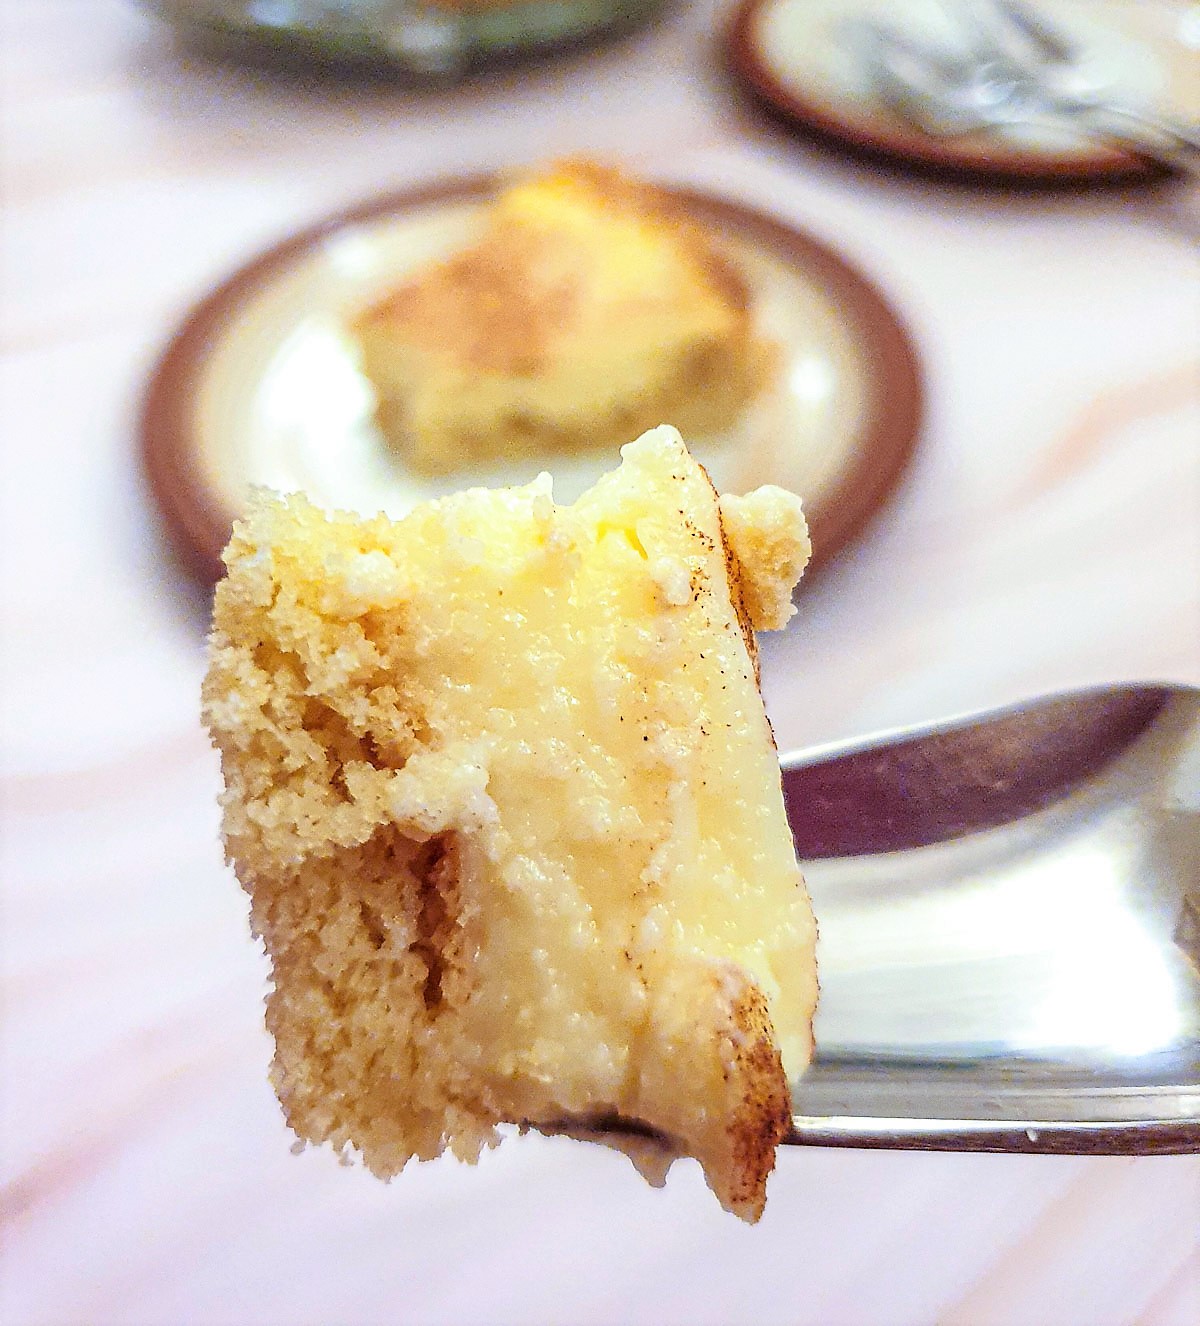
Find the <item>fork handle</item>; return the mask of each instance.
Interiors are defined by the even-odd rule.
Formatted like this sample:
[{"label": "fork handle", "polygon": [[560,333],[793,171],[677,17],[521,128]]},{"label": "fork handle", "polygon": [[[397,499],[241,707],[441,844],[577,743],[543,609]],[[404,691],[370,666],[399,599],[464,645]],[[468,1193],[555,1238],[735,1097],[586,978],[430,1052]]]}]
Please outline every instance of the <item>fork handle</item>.
[{"label": "fork handle", "polygon": [[1097,102],[1074,107],[1074,119],[1092,132],[1177,170],[1194,175],[1200,175],[1200,130],[1173,118],[1114,103]]}]

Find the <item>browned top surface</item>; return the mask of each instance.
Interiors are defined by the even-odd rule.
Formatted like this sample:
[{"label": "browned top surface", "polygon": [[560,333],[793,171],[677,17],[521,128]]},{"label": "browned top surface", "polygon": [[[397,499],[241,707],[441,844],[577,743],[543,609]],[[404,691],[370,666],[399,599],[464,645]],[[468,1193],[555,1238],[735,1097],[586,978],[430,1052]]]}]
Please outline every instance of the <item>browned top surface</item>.
[{"label": "browned top surface", "polygon": [[[389,334],[435,354],[444,354],[474,368],[501,373],[532,374],[544,367],[564,340],[586,320],[603,333],[618,337],[624,316],[654,308],[667,318],[685,299],[705,298],[724,303],[736,316],[748,313],[749,293],[740,274],[669,195],[618,170],[583,159],[571,159],[514,186],[493,204],[483,235],[475,244],[432,266],[396,288],[364,313],[357,324],[362,331]],[[634,234],[668,271],[668,279],[632,295],[606,289],[605,262],[616,262],[617,234],[626,253]],[[553,205],[544,212],[512,203],[517,193],[559,201],[574,213],[569,222]],[[581,229],[580,216],[590,217]]]}]

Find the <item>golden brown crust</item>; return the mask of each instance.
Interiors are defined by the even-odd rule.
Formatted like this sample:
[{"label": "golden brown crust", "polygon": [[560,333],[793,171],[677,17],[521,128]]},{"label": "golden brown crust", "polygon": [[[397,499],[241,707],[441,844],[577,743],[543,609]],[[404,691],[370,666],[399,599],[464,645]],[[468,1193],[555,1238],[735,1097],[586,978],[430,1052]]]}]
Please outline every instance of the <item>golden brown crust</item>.
[{"label": "golden brown crust", "polygon": [[[725,1107],[710,1126],[697,1128],[692,1117],[686,1130],[673,1130],[661,1112],[651,1122],[638,1114],[602,1113],[529,1124],[542,1132],[596,1142],[624,1152],[650,1181],[660,1186],[673,1160],[691,1153],[700,1158],[708,1184],[726,1209],[754,1224],[765,1208],[767,1180],[775,1165],[776,1150],[791,1127],[791,1096],[764,993],[742,976],[737,993],[729,1002],[729,972],[715,975],[707,986],[716,1007],[723,1007],[723,1027],[714,1048],[719,1060],[712,1065],[722,1085],[704,1087],[705,1100],[722,1099]],[[714,1004],[703,1010],[711,1017]]]},{"label": "golden brown crust", "polygon": [[716,504],[722,551],[731,601],[753,669],[756,685],[761,695],[761,668],[756,637],[746,605],[744,587],[744,571],[730,541],[721,509],[720,496],[706,468],[700,464],[700,470],[712,491]]},{"label": "golden brown crust", "polygon": [[721,1195],[724,1204],[751,1223],[761,1216],[765,1203],[767,1178],[774,1167],[777,1147],[787,1135],[791,1122],[790,1093],[764,994],[757,986],[747,983],[732,1009],[732,1021],[735,1031],[729,1078],[741,1085],[741,1107],[730,1119],[727,1130],[729,1157],[727,1189]]},{"label": "golden brown crust", "polygon": [[533,376],[544,368],[551,347],[580,299],[577,279],[539,279],[541,248],[537,235],[511,225],[486,236],[473,248],[454,256],[419,279],[400,286],[359,318],[355,327],[361,336],[379,329],[400,331],[410,343],[457,360],[464,368],[516,376]]},{"label": "golden brown crust", "polygon": [[720,519],[721,541],[731,600],[753,668],[756,685],[761,693],[761,669],[757,642],[746,605],[744,580],[742,566],[730,543],[723,518]]},{"label": "golden brown crust", "polygon": [[[647,1026],[641,1073],[634,1096],[616,1120],[590,1120],[587,1126],[596,1131],[607,1123],[615,1133],[609,1144],[620,1147],[631,1126],[643,1139],[638,1150],[645,1152],[645,1136],[658,1137],[661,1156],[692,1155],[699,1159],[710,1187],[726,1209],[753,1223],[761,1215],[776,1147],[790,1126],[790,1090],[764,992],[740,965],[674,955],[669,969],[657,972],[650,988],[655,1010]],[[672,1066],[687,1059],[688,1079],[682,1082]],[[702,1046],[696,1042],[698,1027],[709,1027],[711,1036]]]},{"label": "golden brown crust", "polygon": [[[484,372],[531,376],[541,372],[582,302],[584,283],[593,278],[586,266],[561,262],[562,233],[499,211],[480,241],[392,291],[356,319],[355,328],[361,336],[382,328],[402,332],[411,343],[457,360],[464,367]],[[743,319],[748,317],[749,291],[739,271],[715,249],[705,232],[661,189],[585,158],[570,158],[551,168],[544,177],[554,185],[582,197],[598,214],[637,220],[655,230],[668,231],[677,250],[687,256],[698,278]]]}]

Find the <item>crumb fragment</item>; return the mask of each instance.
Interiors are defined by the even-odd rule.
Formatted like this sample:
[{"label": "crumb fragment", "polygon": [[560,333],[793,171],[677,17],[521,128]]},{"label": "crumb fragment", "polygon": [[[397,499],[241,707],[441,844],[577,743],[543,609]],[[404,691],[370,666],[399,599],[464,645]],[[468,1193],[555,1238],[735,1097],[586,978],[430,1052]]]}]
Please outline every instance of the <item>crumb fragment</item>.
[{"label": "crumb fragment", "polygon": [[796,496],[774,485],[765,485],[743,496],[723,495],[720,500],[722,525],[729,544],[742,569],[742,595],[750,622],[755,630],[781,630],[795,612],[791,594],[811,556],[812,549],[801,505]]}]

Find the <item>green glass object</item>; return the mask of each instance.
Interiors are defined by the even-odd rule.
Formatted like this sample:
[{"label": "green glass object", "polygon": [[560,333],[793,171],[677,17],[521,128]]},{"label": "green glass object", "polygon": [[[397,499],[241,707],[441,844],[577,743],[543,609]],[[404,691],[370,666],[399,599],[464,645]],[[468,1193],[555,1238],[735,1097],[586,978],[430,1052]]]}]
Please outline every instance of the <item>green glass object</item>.
[{"label": "green glass object", "polygon": [[662,0],[410,0],[141,0],[142,6],[171,22],[182,36],[222,50],[347,65],[388,66],[417,75],[452,77],[495,58],[536,52],[633,26],[662,7]]}]

